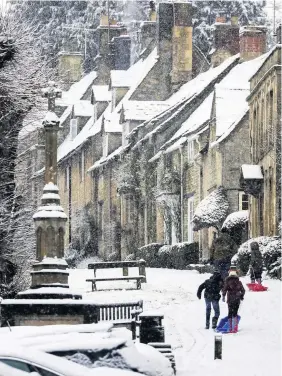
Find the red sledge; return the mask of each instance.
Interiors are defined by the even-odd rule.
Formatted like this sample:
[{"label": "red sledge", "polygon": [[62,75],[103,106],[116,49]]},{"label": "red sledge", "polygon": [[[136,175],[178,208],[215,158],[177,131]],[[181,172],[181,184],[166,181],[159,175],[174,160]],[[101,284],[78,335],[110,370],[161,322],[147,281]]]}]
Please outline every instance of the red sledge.
[{"label": "red sledge", "polygon": [[267,291],[268,289],[268,287],[266,287],[260,284],[254,283],[247,283],[247,285],[250,291],[258,292],[263,291]]}]

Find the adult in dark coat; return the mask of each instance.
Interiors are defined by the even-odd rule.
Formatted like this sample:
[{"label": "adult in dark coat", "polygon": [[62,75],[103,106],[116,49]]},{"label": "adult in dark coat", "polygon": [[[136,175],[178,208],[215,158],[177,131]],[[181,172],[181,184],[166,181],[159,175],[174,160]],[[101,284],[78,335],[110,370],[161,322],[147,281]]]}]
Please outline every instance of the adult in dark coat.
[{"label": "adult in dark coat", "polygon": [[[223,297],[222,300],[225,301],[225,296],[227,295],[228,312],[228,316],[230,332],[237,332],[238,328],[238,316],[237,318],[239,307],[241,302],[244,298],[245,290],[237,274],[236,270],[232,267],[229,272],[229,276],[225,280],[222,292]],[[234,323],[233,320],[231,320],[234,319]]]},{"label": "adult in dark coat", "polygon": [[231,265],[231,261],[232,257],[236,254],[237,250],[237,246],[231,237],[231,236],[224,232],[219,234],[219,236],[213,240],[210,251],[210,263],[214,264],[215,268],[219,270],[223,279],[225,279],[228,275],[229,270]]},{"label": "adult in dark coat", "polygon": [[219,272],[215,272],[212,276],[199,286],[197,293],[197,297],[201,300],[201,295],[203,290],[205,290],[204,295],[206,306],[206,329],[209,329],[210,325],[210,321],[211,307],[212,305],[214,312],[214,316],[212,320],[212,329],[216,328],[218,319],[220,315],[219,301],[221,296],[220,292],[223,286],[223,280]]},{"label": "adult in dark coat", "polygon": [[263,269],[263,262],[262,255],[259,249],[259,244],[256,242],[251,242],[250,247],[251,253],[250,272],[251,283],[255,283],[256,280],[259,284],[261,284],[262,273]]}]

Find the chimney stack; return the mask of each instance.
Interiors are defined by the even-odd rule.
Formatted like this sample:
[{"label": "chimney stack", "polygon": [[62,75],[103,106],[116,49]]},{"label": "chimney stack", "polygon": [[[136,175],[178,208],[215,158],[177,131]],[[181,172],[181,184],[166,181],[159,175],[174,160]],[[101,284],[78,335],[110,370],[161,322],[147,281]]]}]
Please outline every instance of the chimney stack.
[{"label": "chimney stack", "polygon": [[98,38],[99,54],[96,58],[97,66],[97,78],[95,84],[103,85],[107,85],[109,81],[110,77],[110,72],[114,67],[114,57],[112,40],[118,36],[126,34],[126,29],[124,25],[118,23],[114,20],[108,20],[108,17],[106,15],[102,15],[98,29]]},{"label": "chimney stack", "polygon": [[81,79],[82,75],[83,55],[79,52],[69,52],[63,51],[59,53],[59,60],[58,71],[59,75],[63,82],[64,82],[69,85],[79,81]]},{"label": "chimney stack", "polygon": [[222,16],[216,18],[216,21],[214,25],[214,47],[213,52],[211,56],[211,62],[214,67],[219,65],[225,60],[231,56],[236,54],[240,52],[239,41],[239,32],[238,17],[234,16],[231,17],[231,22],[226,24],[226,18]]},{"label": "chimney stack", "polygon": [[277,27],[276,34],[276,42],[277,44],[281,44],[282,43],[281,32],[282,25],[281,24]]},{"label": "chimney stack", "polygon": [[113,49],[114,61],[114,65],[113,69],[118,70],[126,70],[130,67],[131,45],[131,40],[129,36],[125,34],[126,35],[121,35],[118,37],[114,37],[112,41]]},{"label": "chimney stack", "polygon": [[192,78],[192,3],[159,3],[158,14],[158,52],[160,61],[166,65],[166,69],[169,69],[170,79],[172,87],[176,90],[183,84]]},{"label": "chimney stack", "polygon": [[240,35],[240,56],[243,61],[247,61],[255,58],[265,53],[266,51],[266,28],[261,26],[246,26],[241,30]]}]

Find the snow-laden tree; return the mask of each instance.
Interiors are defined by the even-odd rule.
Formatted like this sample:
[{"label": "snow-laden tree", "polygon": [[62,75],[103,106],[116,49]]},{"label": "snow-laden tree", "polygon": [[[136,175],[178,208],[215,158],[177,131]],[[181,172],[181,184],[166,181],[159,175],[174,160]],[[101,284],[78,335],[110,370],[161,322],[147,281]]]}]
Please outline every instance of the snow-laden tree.
[{"label": "snow-laden tree", "polygon": [[229,205],[226,194],[225,189],[221,186],[213,191],[200,202],[195,211],[193,219],[194,231],[198,231],[204,228],[214,227],[220,229],[223,222],[226,217],[229,207]]},{"label": "snow-laden tree", "polygon": [[[2,42],[4,49],[3,58],[0,64],[0,129],[1,133],[0,154],[0,257],[11,261],[19,266],[23,266],[23,260],[27,260],[32,258],[34,249],[31,243],[24,256],[20,238],[18,243],[13,240],[15,228],[23,227],[22,238],[25,236],[25,231],[30,231],[26,220],[25,213],[21,211],[21,201],[28,202],[29,192],[18,193],[15,187],[14,175],[19,131],[21,128],[23,118],[36,102],[42,87],[46,85],[51,76],[51,72],[35,46],[36,30],[21,22],[14,18],[14,15],[9,12],[0,18],[0,41],[6,41],[6,44]],[[4,45],[8,46],[8,52]]]},{"label": "snow-laden tree", "polygon": [[234,212],[228,215],[223,224],[221,230],[224,230],[229,231],[237,227],[244,227],[246,223],[248,220],[249,215],[248,210],[244,210],[240,211]]},{"label": "snow-laden tree", "polygon": [[[110,13],[110,17],[125,24],[132,39],[132,57],[134,62],[140,52],[140,41],[138,29],[138,22],[147,20],[150,7],[150,0],[127,1],[107,0],[64,1],[26,1],[22,0],[13,5],[13,10],[17,16],[31,24],[36,25],[39,38],[39,45],[43,53],[56,63],[58,52],[65,49],[84,53],[86,49],[85,61],[85,70],[94,69],[94,58],[97,53],[97,35],[95,31],[99,24],[101,15]],[[193,3],[194,8],[193,25],[193,39],[199,49],[207,56],[212,44],[212,26],[218,14],[224,14],[228,22],[233,14],[238,16],[240,25],[254,24],[263,25],[266,21],[263,1],[195,1]]]}]

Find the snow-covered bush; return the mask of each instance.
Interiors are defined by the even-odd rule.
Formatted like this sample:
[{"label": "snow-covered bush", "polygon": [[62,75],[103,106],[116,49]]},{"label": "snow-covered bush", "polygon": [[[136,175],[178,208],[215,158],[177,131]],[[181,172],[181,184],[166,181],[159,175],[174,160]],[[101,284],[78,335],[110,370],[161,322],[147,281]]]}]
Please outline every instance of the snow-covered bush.
[{"label": "snow-covered bush", "polygon": [[277,261],[270,265],[268,275],[273,278],[276,278],[281,280],[282,272],[282,264],[281,266],[282,261],[282,257],[279,257],[277,260]]},{"label": "snow-covered bush", "polygon": [[226,217],[229,208],[229,204],[227,198],[226,193],[224,188],[220,186],[211,193],[200,202],[195,211],[194,218],[193,216],[194,231],[198,231],[204,228],[214,227],[217,228],[221,227],[222,222]]},{"label": "snow-covered bush", "polygon": [[278,239],[271,242],[263,249],[262,253],[263,257],[264,265],[269,272],[270,269],[272,264],[276,262],[281,255],[281,238]]},{"label": "snow-covered bush", "polygon": [[238,226],[244,227],[246,222],[248,221],[248,218],[249,214],[248,210],[244,210],[240,211],[234,212],[228,215],[223,224],[221,230],[229,231],[235,227],[240,227]]},{"label": "snow-covered bush", "polygon": [[164,245],[159,249],[157,257],[158,257],[158,266],[162,268],[173,268],[173,261],[172,250],[172,246],[170,245]]},{"label": "snow-covered bush", "polygon": [[139,248],[136,252],[136,259],[142,259],[146,261],[146,266],[151,267],[159,267],[158,254],[159,249],[164,245],[160,243],[152,243]]},{"label": "snow-covered bush", "polygon": [[136,258],[134,254],[133,253],[128,255],[127,255],[124,261],[132,261],[136,260]]},{"label": "snow-covered bush", "polygon": [[81,251],[75,248],[74,248],[70,245],[65,251],[65,259],[68,264],[69,268],[75,268],[79,262],[81,262],[83,258],[83,256],[81,253]]},{"label": "snow-covered bush", "polygon": [[184,243],[180,243],[172,245],[165,245],[159,249],[158,254],[158,261],[159,267],[168,268],[181,269],[185,269],[188,264],[198,263],[199,259],[198,243],[188,243],[182,242]]},{"label": "snow-covered bush", "polygon": [[248,272],[251,258],[250,248],[249,246],[251,242],[257,242],[259,245],[260,251],[263,253],[267,245],[272,242],[278,239],[275,237],[260,236],[260,237],[250,239],[244,243],[239,247],[238,251],[233,257],[231,261],[232,264],[236,264],[242,274],[244,275]]},{"label": "snow-covered bush", "polygon": [[107,261],[120,261],[120,254],[117,252],[113,252],[109,254],[107,258]]}]

